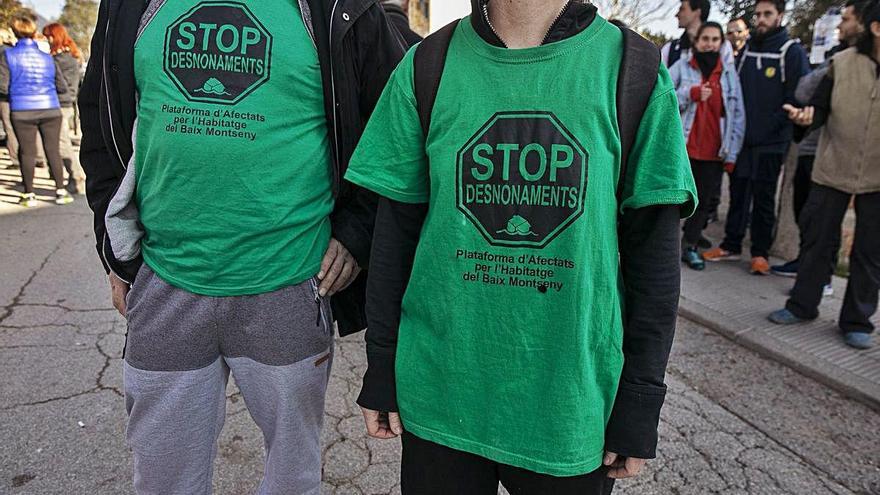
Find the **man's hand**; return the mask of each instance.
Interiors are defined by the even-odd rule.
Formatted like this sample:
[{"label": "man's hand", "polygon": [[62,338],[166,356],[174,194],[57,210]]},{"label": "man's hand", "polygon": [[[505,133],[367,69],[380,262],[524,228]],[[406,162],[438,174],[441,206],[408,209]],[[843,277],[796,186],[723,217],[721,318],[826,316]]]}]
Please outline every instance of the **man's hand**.
[{"label": "man's hand", "polygon": [[374,438],[383,439],[390,439],[395,438],[400,435],[403,431],[399,413],[395,412],[380,412],[361,407],[368,435]]},{"label": "man's hand", "polygon": [[109,280],[111,288],[111,296],[113,305],[122,316],[126,317],[126,296],[130,288],[128,284],[111,272],[109,276]]},{"label": "man's hand", "polygon": [[814,111],[814,107],[810,106],[803,108],[798,108],[790,104],[784,104],[783,108],[787,113],[790,120],[795,124],[801,127],[808,127],[813,124]]},{"label": "man's hand", "polygon": [[643,459],[631,457],[622,457],[615,453],[611,452],[606,452],[603,462],[604,465],[610,467],[607,476],[614,479],[622,479],[634,477],[640,474],[647,461]]},{"label": "man's hand", "polygon": [[331,296],[349,286],[357,277],[361,270],[351,253],[336,239],[331,238],[328,248],[322,261],[318,278],[321,282],[319,289],[320,296]]},{"label": "man's hand", "polygon": [[710,98],[712,94],[712,90],[708,83],[702,85],[700,90],[700,94],[701,102],[705,102],[706,101]]}]

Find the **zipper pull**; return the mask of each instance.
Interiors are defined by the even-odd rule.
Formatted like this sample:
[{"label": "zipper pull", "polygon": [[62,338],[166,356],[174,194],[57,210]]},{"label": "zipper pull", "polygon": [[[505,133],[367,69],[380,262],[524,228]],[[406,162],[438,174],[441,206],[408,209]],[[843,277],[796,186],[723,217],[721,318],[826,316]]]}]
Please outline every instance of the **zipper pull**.
[{"label": "zipper pull", "polygon": [[321,325],[322,315],[322,310],[320,301],[317,297],[315,301],[316,302],[317,308],[317,310],[316,327]]},{"label": "zipper pull", "polygon": [[317,311],[316,326],[320,326],[322,318],[321,302],[319,289],[318,284],[314,278],[309,281],[314,295],[314,301],[317,307]]}]

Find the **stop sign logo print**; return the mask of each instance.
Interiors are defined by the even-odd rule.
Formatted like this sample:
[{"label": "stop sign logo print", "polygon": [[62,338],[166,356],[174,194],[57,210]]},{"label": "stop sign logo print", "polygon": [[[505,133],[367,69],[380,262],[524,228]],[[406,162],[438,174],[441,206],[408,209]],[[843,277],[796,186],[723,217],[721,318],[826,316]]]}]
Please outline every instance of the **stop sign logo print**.
[{"label": "stop sign logo print", "polygon": [[272,36],[244,4],[236,2],[202,2],[179,18],[167,28],[164,52],[164,68],[166,73],[189,101],[236,104],[269,79],[272,42]]},{"label": "stop sign logo print", "polygon": [[543,248],[577,219],[583,211],[587,179],[588,153],[555,115],[549,112],[503,112],[496,114],[462,147],[457,156],[457,207],[465,214],[491,245]]}]

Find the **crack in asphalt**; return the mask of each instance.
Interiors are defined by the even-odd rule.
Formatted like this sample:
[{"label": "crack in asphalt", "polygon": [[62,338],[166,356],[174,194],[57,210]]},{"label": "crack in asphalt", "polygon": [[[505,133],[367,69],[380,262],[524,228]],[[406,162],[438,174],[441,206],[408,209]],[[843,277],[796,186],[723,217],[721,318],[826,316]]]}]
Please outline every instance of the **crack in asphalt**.
[{"label": "crack in asphalt", "polygon": [[43,307],[59,309],[73,313],[86,313],[116,311],[114,307],[94,308],[74,308],[57,303],[20,303],[17,307]]},{"label": "crack in asphalt", "polygon": [[59,242],[53,250],[47,255],[19,289],[17,293],[13,298],[10,304],[3,307],[3,311],[0,315],[0,325],[13,314],[13,310],[22,304],[20,301],[29,285],[34,281],[39,274],[45,267],[54,254],[58,252],[64,242]]},{"label": "crack in asphalt", "polygon": [[68,395],[56,397],[53,397],[37,401],[14,404],[9,406],[5,406],[0,409],[4,411],[17,409],[23,407],[42,405],[58,401],[67,400],[79,397],[100,391],[97,387]]},{"label": "crack in asphalt", "polygon": [[[817,463],[786,445],[774,435],[772,431],[765,428],[760,424],[753,421],[744,415],[729,407],[722,403],[713,401],[713,404],[740,420],[749,427],[763,435],[782,451],[797,459],[810,468],[811,471],[820,473],[831,479],[842,486],[849,488],[846,484],[846,480],[838,478],[833,471],[824,469]],[[695,388],[694,384],[689,380],[685,374],[670,366],[668,370],[668,374],[673,375],[694,390]]]},{"label": "crack in asphalt", "polygon": [[107,390],[111,391],[121,398],[125,396],[123,393],[115,387],[107,386],[103,384],[104,375],[111,365],[111,361],[114,359],[119,359],[105,352],[101,345],[102,338],[108,335],[116,332],[109,331],[99,335],[95,342],[95,348],[100,355],[104,357],[104,362],[101,369],[99,371],[95,382],[96,386],[96,390]]}]

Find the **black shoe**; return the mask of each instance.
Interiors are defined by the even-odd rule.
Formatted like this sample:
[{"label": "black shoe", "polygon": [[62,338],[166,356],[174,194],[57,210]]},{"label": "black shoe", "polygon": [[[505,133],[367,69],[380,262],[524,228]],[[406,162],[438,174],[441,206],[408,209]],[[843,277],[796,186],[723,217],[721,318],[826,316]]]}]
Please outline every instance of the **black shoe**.
[{"label": "black shoe", "polygon": [[786,277],[797,277],[799,264],[799,259],[794,260],[781,265],[775,265],[771,267],[771,272],[776,275]]},{"label": "black shoe", "polygon": [[703,249],[708,249],[712,247],[712,242],[707,239],[703,236],[701,235],[697,242],[697,247]]}]

